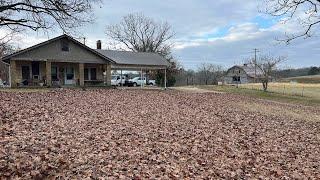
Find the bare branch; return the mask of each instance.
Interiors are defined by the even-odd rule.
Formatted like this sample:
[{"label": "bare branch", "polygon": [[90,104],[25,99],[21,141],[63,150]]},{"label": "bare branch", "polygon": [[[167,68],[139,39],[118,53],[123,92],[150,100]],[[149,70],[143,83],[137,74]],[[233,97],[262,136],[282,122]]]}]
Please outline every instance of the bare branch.
[{"label": "bare branch", "polygon": [[74,28],[78,27],[86,23],[91,21],[91,14],[92,4],[102,2],[99,0],[62,0],[58,1],[54,0],[43,0],[39,1],[21,0],[1,0],[0,13],[0,28],[19,29],[23,29],[27,28],[36,31],[40,29],[46,30],[51,29],[57,26],[62,29],[65,33],[69,33],[74,30]]},{"label": "bare branch", "polygon": [[320,24],[320,15],[318,9],[320,5],[320,0],[265,0],[266,8],[264,12],[270,15],[282,18],[284,24],[291,21],[295,21],[299,22],[302,26],[302,33],[295,33],[290,35],[286,35],[286,38],[277,40],[284,42],[288,44],[292,41],[298,38],[307,38],[312,36],[312,32],[316,32],[315,28]]},{"label": "bare branch", "polygon": [[279,64],[285,61],[286,58],[284,56],[274,57],[269,56],[265,55],[266,56],[261,56],[258,61],[253,61],[253,63],[255,66],[261,73],[262,74],[257,77],[261,80],[263,87],[264,91],[267,91],[268,87],[268,84],[273,75],[274,72]]},{"label": "bare branch", "polygon": [[130,14],[125,16],[122,21],[118,24],[111,25],[107,26],[106,34],[111,38],[116,41],[124,45],[129,49],[136,52],[154,52],[159,54],[165,57],[169,58],[171,52],[170,52],[172,45],[170,42],[174,35],[171,29],[171,26],[166,22],[162,23],[158,23],[151,19],[146,17],[141,14]]}]

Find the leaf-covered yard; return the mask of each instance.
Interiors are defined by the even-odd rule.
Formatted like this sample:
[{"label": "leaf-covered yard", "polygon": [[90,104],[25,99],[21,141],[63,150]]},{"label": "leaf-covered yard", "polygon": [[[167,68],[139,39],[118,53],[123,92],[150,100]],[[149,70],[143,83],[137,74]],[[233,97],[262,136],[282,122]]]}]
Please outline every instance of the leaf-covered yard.
[{"label": "leaf-covered yard", "polygon": [[[55,90],[47,92],[0,92],[0,179],[5,178],[48,178],[59,177],[81,179],[86,177],[93,178],[121,178],[125,179],[164,178],[229,178],[282,178],[286,179],[297,178],[306,178],[315,179],[320,178],[320,121],[305,121],[276,114],[267,114],[237,106],[238,102],[249,103],[256,100],[245,97],[228,94],[200,93],[190,93],[174,91],[107,90],[91,90],[83,91],[78,89],[72,90]],[[280,109],[297,108],[319,116],[319,108],[313,108],[280,104],[274,104]]]}]

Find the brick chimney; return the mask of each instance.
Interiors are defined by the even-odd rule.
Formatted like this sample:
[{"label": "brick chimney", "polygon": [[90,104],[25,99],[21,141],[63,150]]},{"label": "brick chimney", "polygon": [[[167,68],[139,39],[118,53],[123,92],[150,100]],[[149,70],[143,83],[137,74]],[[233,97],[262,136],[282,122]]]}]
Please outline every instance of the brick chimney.
[{"label": "brick chimney", "polygon": [[102,44],[101,46],[101,40],[98,40],[96,44],[97,45],[97,49],[101,49]]}]

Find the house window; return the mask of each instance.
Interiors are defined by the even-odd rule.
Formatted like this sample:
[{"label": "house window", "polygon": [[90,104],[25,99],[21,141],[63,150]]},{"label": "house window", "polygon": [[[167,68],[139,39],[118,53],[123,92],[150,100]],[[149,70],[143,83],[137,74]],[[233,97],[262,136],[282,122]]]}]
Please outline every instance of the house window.
[{"label": "house window", "polygon": [[40,77],[40,63],[38,62],[32,62],[32,78],[35,79],[39,79]]},{"label": "house window", "polygon": [[89,80],[89,72],[88,74],[89,69],[88,68],[84,68],[84,80]]},{"label": "house window", "polygon": [[84,80],[97,80],[97,69],[95,68],[85,68],[84,71]]},{"label": "house window", "polygon": [[240,76],[234,76],[233,79],[234,82],[240,82]]},{"label": "house window", "polygon": [[30,78],[30,67],[28,66],[22,66],[22,79],[25,80],[29,80]]},{"label": "house window", "polygon": [[51,77],[52,81],[57,81],[58,79],[58,68],[56,66],[52,66],[54,67],[51,67]]},{"label": "house window", "polygon": [[66,68],[66,79],[69,80],[73,80],[74,78],[74,70],[71,66],[70,68]]},{"label": "house window", "polygon": [[96,68],[91,68],[90,71],[90,76],[91,80],[97,80],[96,75]]},{"label": "house window", "polygon": [[69,42],[65,40],[62,40],[61,43],[61,50],[67,52],[69,51]]}]

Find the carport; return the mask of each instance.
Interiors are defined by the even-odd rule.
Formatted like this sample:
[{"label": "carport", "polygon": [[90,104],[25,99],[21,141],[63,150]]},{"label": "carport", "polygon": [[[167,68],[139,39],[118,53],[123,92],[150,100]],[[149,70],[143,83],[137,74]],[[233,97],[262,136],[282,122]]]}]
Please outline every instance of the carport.
[{"label": "carport", "polygon": [[[132,52],[128,51],[118,51],[106,50],[99,49],[95,50],[97,51],[103,55],[113,60],[115,63],[112,64],[111,67],[112,70],[119,70],[121,73],[121,77],[122,75],[122,71],[126,70],[127,71],[139,71],[141,74],[141,78],[143,78],[143,71],[147,72],[149,70],[163,70],[165,78],[164,83],[164,87],[166,90],[167,86],[167,67],[169,66],[169,62],[166,59],[159,55],[155,53]],[[142,83],[140,87],[143,87]]]}]

